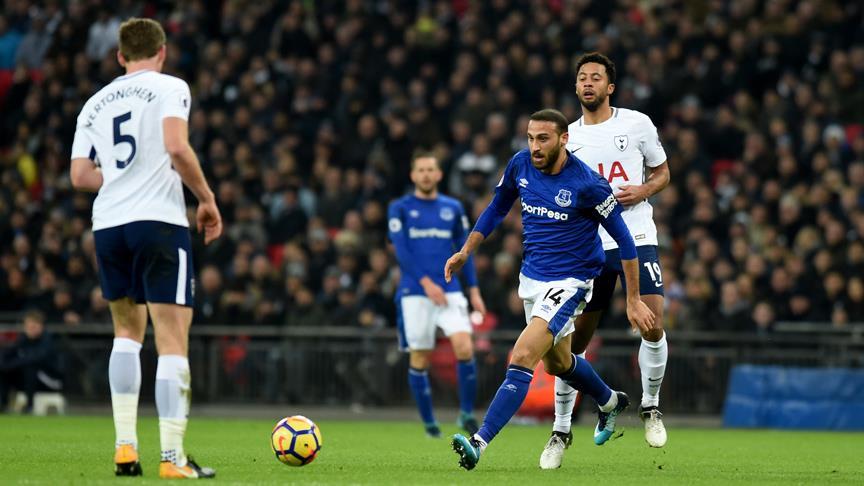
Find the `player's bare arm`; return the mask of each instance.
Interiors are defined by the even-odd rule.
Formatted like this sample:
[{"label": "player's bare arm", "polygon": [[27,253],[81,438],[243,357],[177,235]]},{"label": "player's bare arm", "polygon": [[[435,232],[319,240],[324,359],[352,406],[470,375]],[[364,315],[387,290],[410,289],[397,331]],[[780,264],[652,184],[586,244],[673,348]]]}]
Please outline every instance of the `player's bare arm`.
[{"label": "player's bare arm", "polygon": [[71,162],[70,175],[72,186],[79,191],[92,192],[98,192],[103,183],[103,177],[101,171],[94,161],[87,158],[74,158]]},{"label": "player's bare arm", "polygon": [[210,243],[221,236],[223,227],[220,213],[215,201],[215,197],[206,180],[201,169],[199,161],[188,141],[188,125],[187,121],[177,117],[168,117],[163,120],[163,130],[166,149],[171,157],[173,165],[185,185],[189,188],[199,201],[196,217],[196,229],[205,233],[205,245]]},{"label": "player's bare arm", "polygon": [[485,238],[483,234],[477,231],[472,231],[469,235],[461,250],[450,257],[445,264],[444,271],[445,280],[449,283],[451,281],[453,273],[459,271],[467,261],[468,257],[474,252],[479,245]]},{"label": "player's bare arm", "polygon": [[486,310],[485,303],[480,292],[479,287],[469,287],[469,299],[473,310],[481,314],[486,315]]},{"label": "player's bare arm", "polygon": [[638,258],[626,260],[622,259],[622,268],[624,272],[627,289],[626,304],[626,310],[627,316],[632,326],[638,329],[642,332],[648,332],[655,326],[655,315],[650,309],[641,299],[639,288],[639,265]]},{"label": "player's bare arm", "polygon": [[670,183],[670,172],[668,162],[665,162],[657,167],[647,168],[649,172],[648,177],[645,183],[640,185],[623,185],[619,186],[619,191],[615,195],[618,200],[622,205],[629,206],[634,205],[650,197],[664,189]]},{"label": "player's bare arm", "polygon": [[447,302],[445,293],[441,286],[437,285],[429,276],[425,276],[419,280],[419,281],[426,295],[435,305],[442,306],[446,306]]}]

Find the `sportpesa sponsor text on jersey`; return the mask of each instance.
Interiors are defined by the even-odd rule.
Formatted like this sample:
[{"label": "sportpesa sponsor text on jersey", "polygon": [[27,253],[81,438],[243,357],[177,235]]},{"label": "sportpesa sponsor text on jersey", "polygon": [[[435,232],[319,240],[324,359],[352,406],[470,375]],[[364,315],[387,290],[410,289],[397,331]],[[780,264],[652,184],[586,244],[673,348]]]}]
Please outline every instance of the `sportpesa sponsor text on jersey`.
[{"label": "sportpesa sponsor text on jersey", "polygon": [[92,96],[85,104],[78,117],[71,158],[90,158],[101,167],[103,182],[93,206],[93,231],[137,221],[157,221],[188,227],[181,177],[172,168],[171,159],[166,149],[163,134],[163,118],[177,117],[188,121],[191,99],[188,84],[181,79],[153,71],[146,70],[119,77]]},{"label": "sportpesa sponsor text on jersey", "polygon": [[[661,143],[656,129],[649,117],[637,111],[612,107],[613,115],[607,120],[599,124],[585,125],[583,117],[569,125],[569,139],[567,148],[608,181],[615,193],[621,185],[641,185],[647,178],[645,166],[654,167],[662,165],[666,160],[666,154]],[[623,208],[622,215],[632,235],[637,246],[658,244],[656,227],[653,221],[653,209],[649,202],[645,200],[635,205]],[[604,250],[617,248],[617,244],[602,226],[599,230]]]}]

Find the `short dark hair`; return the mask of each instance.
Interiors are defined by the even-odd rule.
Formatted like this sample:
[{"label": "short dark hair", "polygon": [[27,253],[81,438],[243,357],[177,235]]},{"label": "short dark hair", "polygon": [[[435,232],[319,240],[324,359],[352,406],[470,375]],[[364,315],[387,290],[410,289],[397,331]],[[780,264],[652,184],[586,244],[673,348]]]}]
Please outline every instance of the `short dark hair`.
[{"label": "short dark hair", "polygon": [[432,151],[426,150],[417,150],[412,156],[410,168],[413,172],[417,160],[421,158],[431,158],[435,160],[436,166],[439,170],[441,167],[438,155]]},{"label": "short dark hair", "polygon": [[598,52],[588,52],[579,57],[576,63],[576,71],[577,75],[583,65],[587,63],[597,63],[602,65],[605,67],[609,82],[609,84],[614,84],[616,81],[616,70],[614,62],[606,56]]},{"label": "short dark hair", "polygon": [[24,316],[24,320],[33,320],[38,322],[43,325],[45,321],[45,314],[39,310],[35,309],[31,309],[26,312]]},{"label": "short dark hair", "polygon": [[147,59],[156,55],[161,47],[166,44],[166,36],[164,31],[160,24],[152,19],[140,18],[131,18],[121,24],[119,31],[119,38],[118,45],[120,53],[126,61],[133,61]]},{"label": "short dark hair", "polygon": [[556,125],[557,133],[560,134],[567,132],[569,123],[565,115],[558,110],[547,108],[535,112],[530,116],[529,120],[536,121],[545,121],[552,122]]}]

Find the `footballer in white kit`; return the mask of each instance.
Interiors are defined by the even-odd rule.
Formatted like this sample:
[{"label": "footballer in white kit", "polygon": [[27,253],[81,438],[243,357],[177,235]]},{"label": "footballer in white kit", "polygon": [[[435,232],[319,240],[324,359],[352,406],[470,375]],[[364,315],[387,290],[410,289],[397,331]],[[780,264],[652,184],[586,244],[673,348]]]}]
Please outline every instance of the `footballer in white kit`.
[{"label": "footballer in white kit", "polygon": [[[640,271],[640,297],[656,315],[655,328],[643,332],[639,355],[643,392],[639,413],[645,424],[646,440],[651,447],[662,447],[666,442],[666,433],[659,409],[659,390],[665,373],[668,351],[662,324],[663,302],[663,278],[657,250],[658,242],[652,207],[647,198],[663,189],[669,183],[669,171],[665,153],[656,128],[648,116],[637,111],[610,106],[609,96],[615,91],[615,64],[601,53],[590,53],[582,56],[577,63],[576,89],[584,115],[568,127],[569,138],[567,149],[608,181],[616,198],[624,208],[621,214],[636,244]],[[599,230],[606,256],[604,271],[594,281],[593,297],[576,321],[576,329],[571,339],[573,352],[582,356],[599,322],[602,312],[609,307],[618,279],[624,282],[617,244],[602,226]],[[540,466],[545,469],[559,468],[563,452],[573,438],[570,429],[573,406],[576,401],[576,391],[556,377],[556,417],[552,434],[541,457]]]},{"label": "footballer in white kit", "polygon": [[213,193],[205,180],[197,158],[188,141],[188,122],[191,100],[188,84],[181,79],[160,73],[166,56],[166,36],[161,26],[153,20],[132,18],[120,25],[118,61],[126,70],[126,75],[120,76],[97,92],[85,103],[78,118],[71,154],[70,180],[76,189],[98,193],[93,206],[93,229],[102,293],[109,302],[115,333],[108,369],[115,428],[115,475],[134,476],[143,474],[138,454],[137,411],[141,380],[140,354],[149,316],[153,323],[158,357],[155,392],[160,431],[161,457],[159,476],[163,478],[210,478],[216,474],[211,468],[201,467],[185,455],[183,445],[189,410],[190,376],[188,357],[188,331],[191,324],[194,287],[190,235],[183,190],[184,183],[199,200],[196,221],[208,243],[220,236],[223,227]]}]

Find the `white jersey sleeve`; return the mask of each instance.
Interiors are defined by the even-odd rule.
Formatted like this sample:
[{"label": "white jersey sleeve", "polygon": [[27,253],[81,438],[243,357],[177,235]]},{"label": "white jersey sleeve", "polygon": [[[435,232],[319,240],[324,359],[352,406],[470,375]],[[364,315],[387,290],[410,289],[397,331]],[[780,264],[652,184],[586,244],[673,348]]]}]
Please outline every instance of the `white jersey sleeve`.
[{"label": "white jersey sleeve", "polygon": [[139,71],[119,77],[92,96],[85,104],[78,118],[72,149],[72,158],[89,158],[102,168],[103,183],[93,204],[93,231],[139,221],[157,221],[188,227],[182,182],[178,173],[173,169],[171,159],[165,147],[163,121],[167,116],[188,119],[191,100],[190,91],[186,82],[178,78],[151,71]]},{"label": "white jersey sleeve", "polygon": [[97,163],[95,153],[95,146],[88,133],[86,130],[80,130],[76,129],[73,140],[71,155],[71,159],[82,158],[87,158],[93,160],[94,163]]},{"label": "white jersey sleeve", "polygon": [[641,124],[642,135],[640,138],[640,143],[639,148],[643,155],[646,166],[654,168],[663,164],[667,159],[665,151],[660,140],[658,131],[648,116],[643,115],[643,121]]},{"label": "white jersey sleeve", "polygon": [[161,105],[162,111],[161,118],[176,117],[188,121],[190,111],[191,95],[188,84],[178,78],[174,78],[175,82],[164,95],[164,100]]}]

